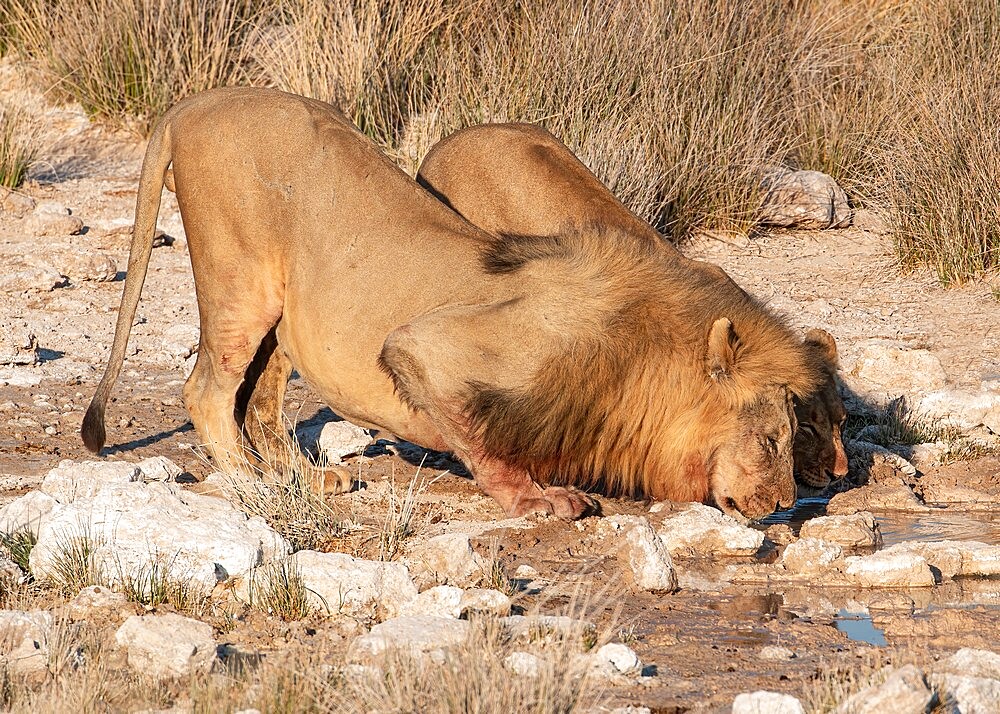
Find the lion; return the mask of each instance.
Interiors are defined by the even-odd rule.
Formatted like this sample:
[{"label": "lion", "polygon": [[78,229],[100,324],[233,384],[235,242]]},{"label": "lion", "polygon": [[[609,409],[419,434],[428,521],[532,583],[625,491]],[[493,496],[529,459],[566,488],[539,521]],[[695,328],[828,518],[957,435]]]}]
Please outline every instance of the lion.
[{"label": "lion", "polygon": [[169,167],[188,241],[202,329],[197,361],[183,389],[186,408],[205,448],[223,468],[237,463],[243,448],[238,411],[252,407],[258,384],[267,392],[294,368],[336,413],[360,426],[381,430],[426,448],[452,452],[468,467],[477,485],[511,517],[537,511],[574,519],[595,511],[596,502],[581,489],[600,487],[610,494],[712,502],[739,518],[761,518],[796,498],[792,473],[793,397],[808,398],[821,380],[821,368],[784,323],[740,290],[725,290],[679,263],[674,251],[622,231],[570,231],[554,236],[499,240],[450,210],[388,160],[341,112],[326,103],[269,89],[221,88],[194,95],[171,107],[152,132],[140,176],[129,264],[109,362],[83,421],[81,437],[92,452],[103,448],[105,406],[121,367],[149,260],[160,197]]},{"label": "lion", "polygon": [[805,345],[820,355],[824,376],[816,393],[812,398],[797,401],[794,406],[798,424],[793,445],[793,453],[797,484],[813,491],[821,491],[831,484],[832,477],[841,478],[848,474],[848,461],[841,434],[848,414],[838,388],[837,375],[839,360],[835,339],[830,333],[816,327],[806,332]]},{"label": "lion", "polygon": [[[624,206],[604,184],[556,137],[537,125],[522,123],[480,125],[457,131],[436,144],[422,161],[417,176],[418,182],[472,223],[496,235],[551,235],[562,231],[569,223],[610,226],[661,246],[681,264],[722,282],[729,291],[739,288],[719,266],[686,258],[672,247],[655,229]],[[837,387],[838,354],[834,337],[822,329],[808,330],[804,342],[820,361],[824,375],[819,389],[810,399],[796,400],[795,409],[798,425],[793,446],[796,482],[811,489],[824,489],[831,481],[830,474],[839,478],[847,474],[847,460],[840,432],[847,413]]]}]

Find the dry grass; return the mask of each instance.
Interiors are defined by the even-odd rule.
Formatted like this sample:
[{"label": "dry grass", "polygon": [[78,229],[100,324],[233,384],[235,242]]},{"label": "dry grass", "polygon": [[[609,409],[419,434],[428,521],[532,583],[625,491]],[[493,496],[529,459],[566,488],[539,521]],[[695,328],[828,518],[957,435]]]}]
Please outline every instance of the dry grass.
[{"label": "dry grass", "polygon": [[203,588],[189,578],[175,572],[171,562],[160,559],[153,559],[137,568],[128,568],[118,565],[117,576],[114,580],[115,586],[128,600],[151,607],[168,604],[178,611],[196,617],[205,615],[211,609],[208,595]]},{"label": "dry grass", "polygon": [[269,17],[260,22],[253,42],[258,82],[299,94],[320,98],[342,108],[364,132],[386,147],[394,146],[408,117],[423,110],[431,101],[431,87],[423,73],[441,29],[471,3],[442,0],[350,0],[346,2],[324,2],[320,0],[276,0]]},{"label": "dry grass", "polygon": [[28,527],[8,533],[0,533],[0,553],[8,558],[18,566],[23,572],[28,572],[30,552],[37,542],[37,534]]},{"label": "dry grass", "polygon": [[180,97],[207,88],[241,81],[247,25],[260,11],[263,4],[254,0],[215,0],[211,2],[156,0],[16,0],[0,5],[0,21],[7,25],[11,45],[25,57],[38,65],[51,85],[79,102],[88,113],[96,117],[134,126],[141,131],[149,131],[153,121]]},{"label": "dry grass", "polygon": [[900,397],[870,412],[849,415],[844,432],[845,439],[852,440],[859,438],[886,447],[900,445],[913,445],[943,441],[949,442],[959,440],[964,433],[961,429],[943,422],[939,419],[912,410],[904,397]]},{"label": "dry grass", "polygon": [[415,520],[417,499],[439,476],[429,482],[423,472],[422,464],[407,486],[402,492],[397,488],[394,476],[389,477],[386,512],[382,521],[378,536],[378,561],[392,561],[399,555],[405,542],[417,532],[417,524]]},{"label": "dry grass", "polygon": [[869,412],[850,414],[845,425],[844,436],[846,442],[857,439],[889,448],[931,443],[940,445],[944,448],[934,462],[941,464],[971,460],[1000,453],[1000,438],[987,434],[967,433],[964,429],[941,418],[925,414],[911,409],[902,396]]},{"label": "dry grass", "polygon": [[289,541],[294,551],[305,549],[318,550],[330,550],[330,544],[344,534],[342,520],[324,497],[324,469],[304,456],[296,439],[288,442],[286,452],[277,454],[267,453],[261,455],[266,467],[266,473],[260,473],[261,466],[244,458],[237,465],[237,472],[224,474],[235,505],[251,516],[259,516]]},{"label": "dry grass", "polygon": [[494,537],[490,539],[488,554],[484,559],[482,576],[478,584],[479,587],[497,590],[511,597],[517,593],[516,583],[510,577],[507,566],[500,554],[500,544],[498,538]]},{"label": "dry grass", "polygon": [[289,647],[253,663],[242,661],[218,667],[213,673],[196,675],[180,681],[157,683],[128,671],[122,658],[113,656],[110,631],[59,623],[48,641],[50,652],[47,676],[25,677],[0,670],[0,710],[12,712],[41,712],[59,714],[177,708],[200,712],[235,711],[249,707],[269,712],[423,712],[455,714],[472,711],[484,714],[565,714],[583,709],[595,696],[595,687],[585,677],[585,662],[579,658],[579,639],[567,636],[549,643],[537,678],[513,677],[502,661],[515,647],[494,618],[482,618],[473,623],[469,640],[455,648],[442,666],[402,652],[389,653],[377,662],[377,668],[359,670],[346,666],[342,647],[320,642]]},{"label": "dry grass", "polygon": [[411,172],[430,144],[445,132],[483,121],[538,121],[562,138],[629,206],[675,239],[701,228],[749,230],[755,226],[761,170],[781,163],[829,172],[847,188],[855,203],[880,207],[896,227],[899,254],[904,266],[931,265],[946,284],[994,271],[1000,263],[1000,182],[994,169],[1000,157],[1000,137],[993,119],[1000,109],[1000,78],[994,68],[1000,44],[1000,4],[945,0],[917,3],[888,0],[799,0],[787,3],[729,0],[628,0],[618,3],[527,0],[347,0],[220,0],[210,3],[156,0],[12,0],[0,6],[9,46],[44,69],[50,82],[81,102],[92,114],[118,122],[137,122],[141,131],[180,96],[211,86],[244,82],[269,85],[333,101]]},{"label": "dry grass", "polygon": [[108,574],[98,561],[94,554],[101,543],[95,541],[87,530],[77,533],[63,533],[58,540],[47,567],[49,575],[46,580],[60,592],[68,596],[74,595],[84,588],[93,585],[105,585],[108,581]]},{"label": "dry grass", "polygon": [[13,189],[21,185],[41,150],[41,133],[36,119],[21,106],[17,96],[0,101],[0,187]]},{"label": "dry grass", "polygon": [[277,563],[273,563],[252,571],[249,578],[249,604],[265,612],[278,616],[285,620],[297,620],[309,616],[314,610],[308,599],[308,591],[293,560],[289,559]]},{"label": "dry grass", "polygon": [[[813,681],[812,686],[801,699],[804,710],[810,714],[833,714],[851,696],[871,686],[881,685],[897,668],[912,664],[921,669],[927,664],[921,653],[915,650],[887,650],[883,649],[848,664],[823,663]],[[927,684],[936,696],[929,713],[938,714],[953,711],[953,707],[949,706],[947,695],[936,687],[932,677],[927,677]]]}]

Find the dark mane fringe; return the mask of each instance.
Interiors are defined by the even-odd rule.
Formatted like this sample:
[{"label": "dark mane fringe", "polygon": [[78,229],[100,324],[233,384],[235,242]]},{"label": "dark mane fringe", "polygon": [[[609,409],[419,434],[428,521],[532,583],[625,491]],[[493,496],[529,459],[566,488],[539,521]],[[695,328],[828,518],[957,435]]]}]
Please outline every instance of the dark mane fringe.
[{"label": "dark mane fringe", "polygon": [[[592,295],[599,295],[603,312],[567,340],[564,349],[546,359],[527,388],[515,389],[470,382],[465,413],[487,454],[529,469],[537,480],[553,483],[571,483],[588,489],[601,484],[610,495],[666,497],[649,492],[654,483],[671,480],[674,494],[687,489],[692,500],[702,500],[709,485],[697,482],[692,454],[712,458],[714,436],[739,406],[755,401],[765,385],[786,384],[797,397],[813,393],[823,371],[814,356],[782,321],[718,272],[694,270],[686,259],[624,233],[589,227],[555,236],[500,238],[484,251],[483,261],[497,272],[515,272],[537,262],[537,270],[550,271],[558,262],[571,261]],[[709,378],[705,362],[709,327],[720,317],[729,317],[738,340],[735,373],[718,383]]]},{"label": "dark mane fringe", "polygon": [[564,235],[536,236],[513,234],[500,234],[486,248],[482,254],[482,260],[485,270],[492,274],[507,274],[515,272],[532,261],[550,258],[565,258],[569,256],[571,248],[568,244]]}]

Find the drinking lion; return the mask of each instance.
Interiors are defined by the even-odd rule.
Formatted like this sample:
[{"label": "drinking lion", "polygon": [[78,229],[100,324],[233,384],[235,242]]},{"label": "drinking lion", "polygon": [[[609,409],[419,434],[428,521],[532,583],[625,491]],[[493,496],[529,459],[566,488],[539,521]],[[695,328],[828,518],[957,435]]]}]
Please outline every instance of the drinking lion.
[{"label": "drinking lion", "polygon": [[169,167],[184,224],[195,278],[201,328],[198,360],[184,388],[185,403],[203,443],[223,468],[236,462],[243,448],[237,413],[258,379],[276,379],[294,368],[334,411],[356,424],[384,430],[424,447],[453,452],[468,466],[479,486],[511,516],[539,510],[574,519],[592,510],[593,500],[578,489],[598,487],[610,494],[713,502],[729,513],[755,519],[793,502],[796,489],[792,474],[793,397],[808,398],[821,380],[822,366],[783,322],[741,290],[721,290],[717,278],[681,265],[674,250],[624,231],[571,231],[551,236],[499,239],[463,220],[398,169],[336,109],[322,102],[272,90],[226,87],[186,98],[166,113],[151,136],[140,179],[130,263],[108,366],[84,419],[81,436],[92,451],[104,444],[104,408],[121,367],[151,250],[159,199]]}]

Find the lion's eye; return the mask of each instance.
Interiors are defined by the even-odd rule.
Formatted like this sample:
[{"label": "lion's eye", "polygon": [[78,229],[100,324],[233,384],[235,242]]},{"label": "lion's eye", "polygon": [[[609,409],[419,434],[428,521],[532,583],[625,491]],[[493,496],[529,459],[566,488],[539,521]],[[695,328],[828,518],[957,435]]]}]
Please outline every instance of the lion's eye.
[{"label": "lion's eye", "polygon": [[798,425],[800,429],[816,437],[818,433],[815,427],[811,423],[803,422]]},{"label": "lion's eye", "polygon": [[771,451],[776,452],[778,447],[778,441],[773,437],[768,436],[766,442],[768,447]]}]

